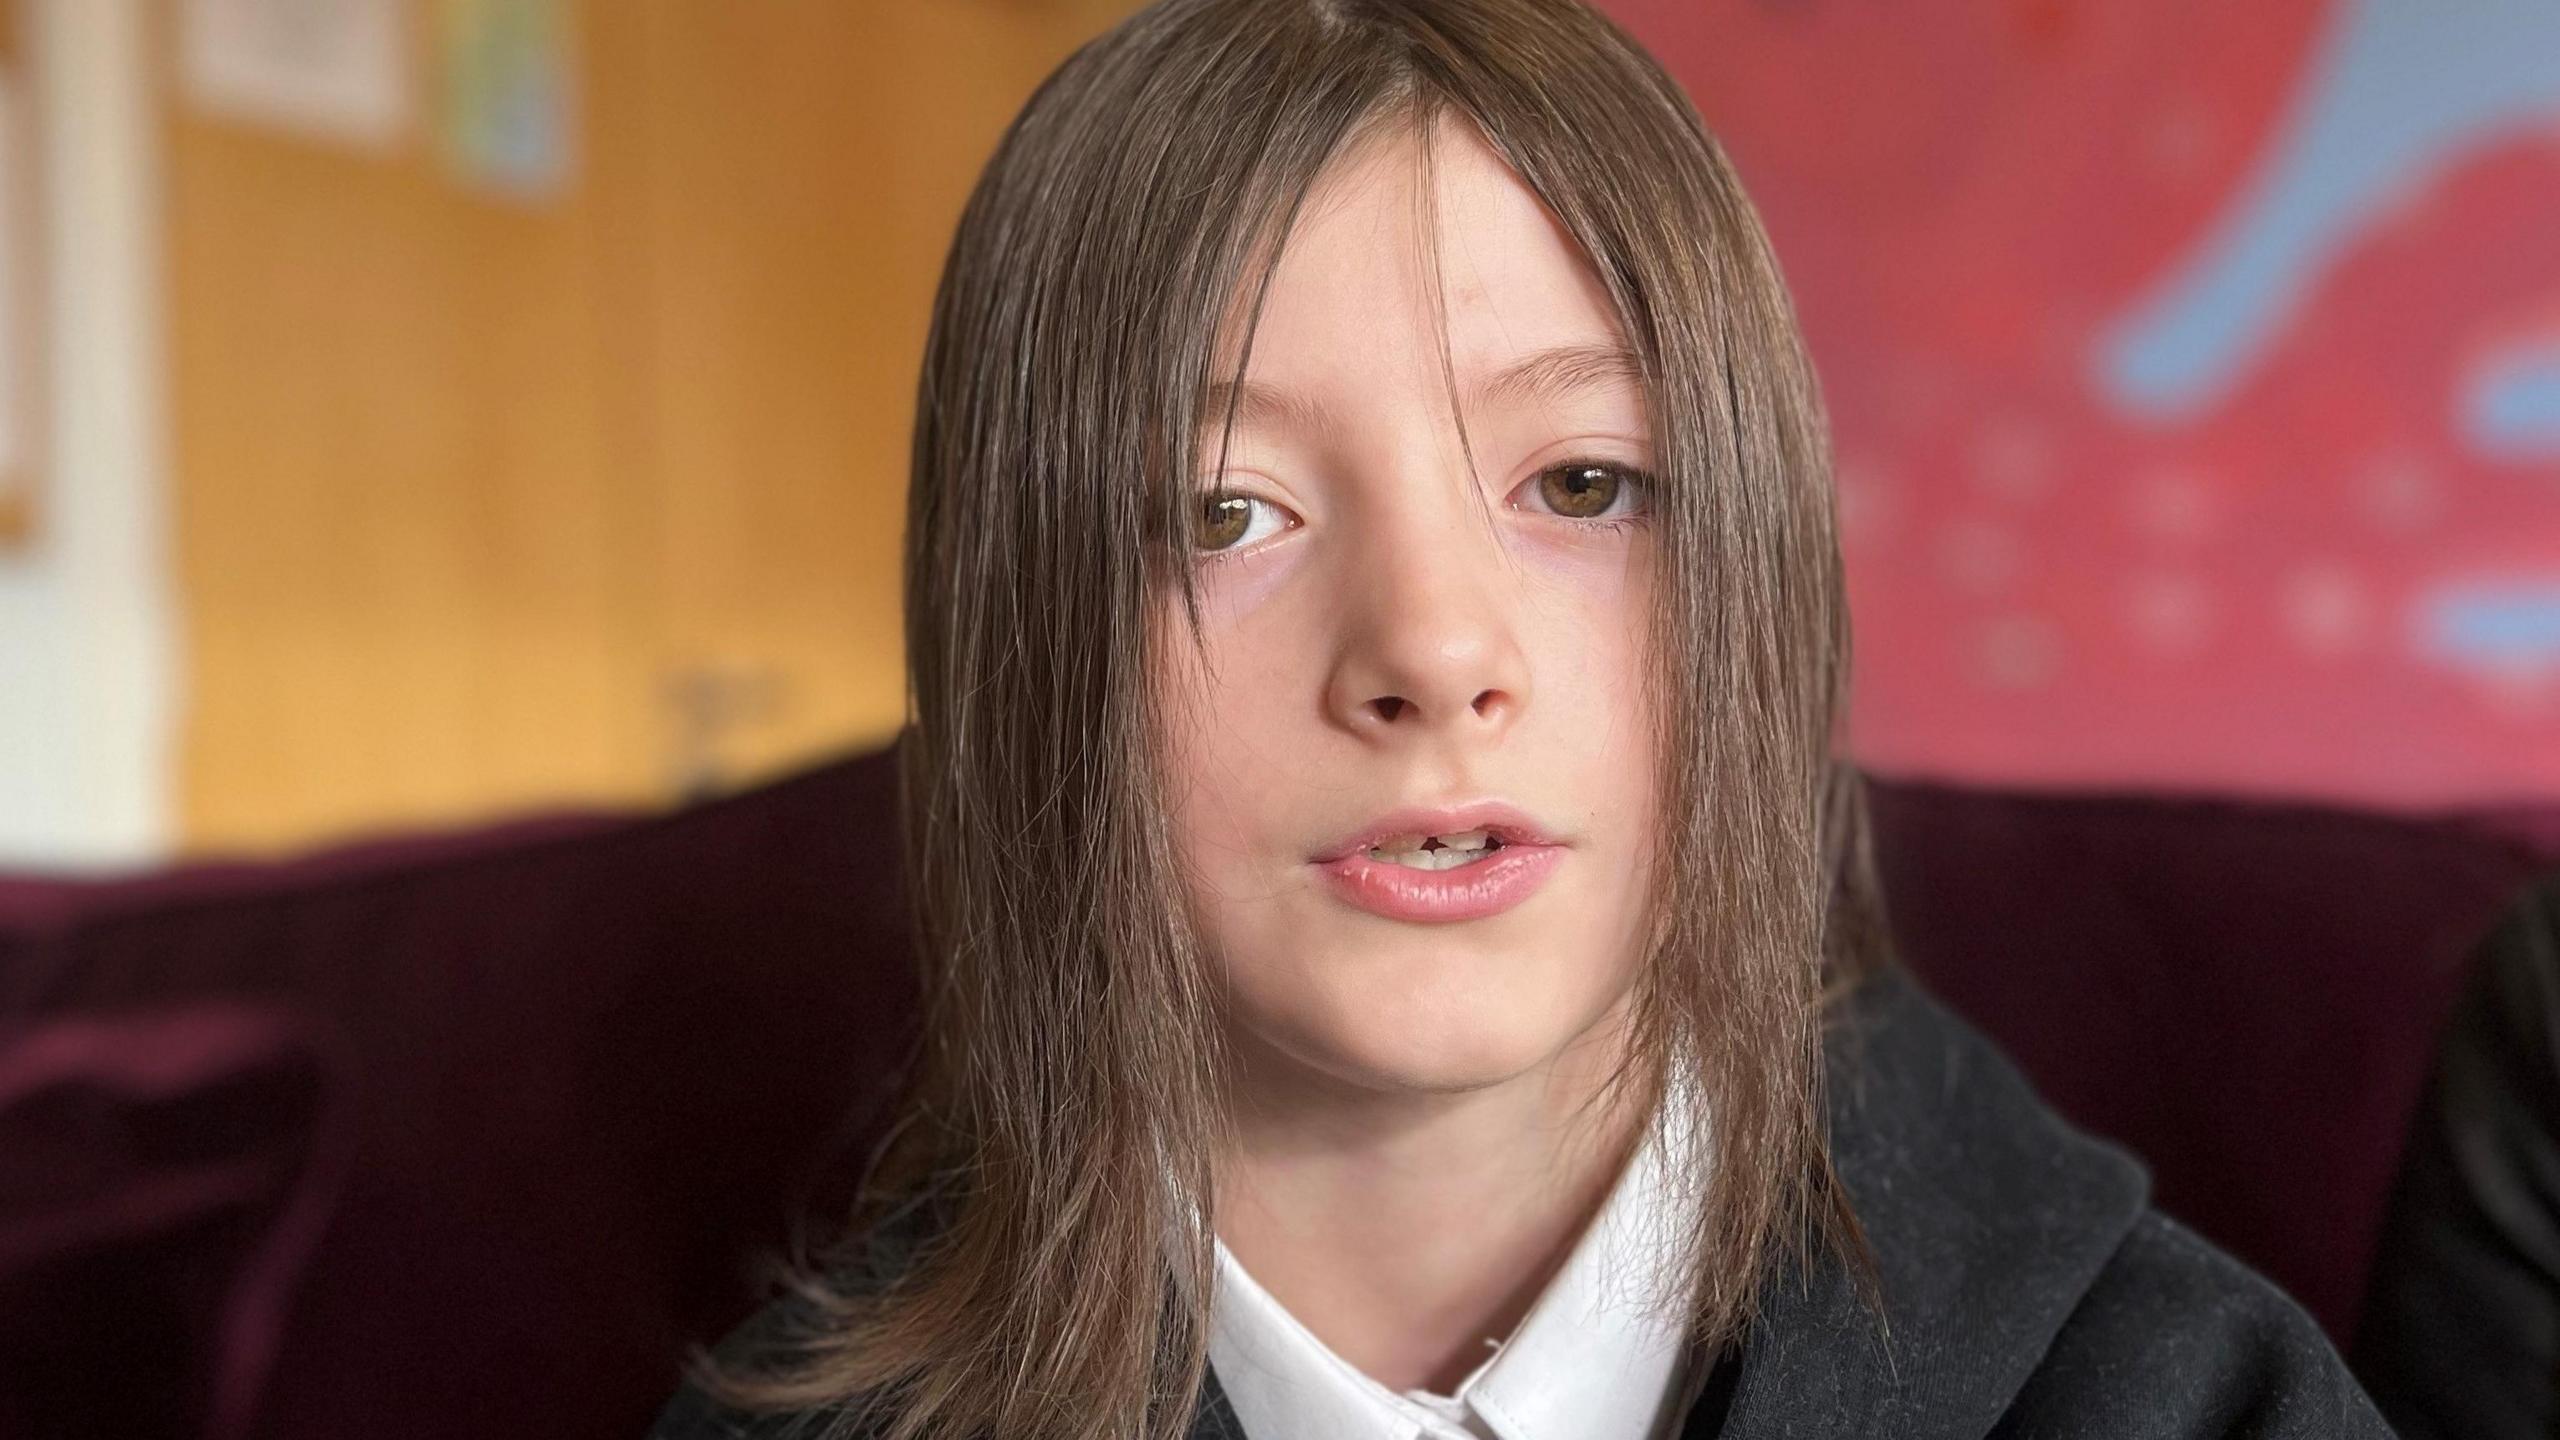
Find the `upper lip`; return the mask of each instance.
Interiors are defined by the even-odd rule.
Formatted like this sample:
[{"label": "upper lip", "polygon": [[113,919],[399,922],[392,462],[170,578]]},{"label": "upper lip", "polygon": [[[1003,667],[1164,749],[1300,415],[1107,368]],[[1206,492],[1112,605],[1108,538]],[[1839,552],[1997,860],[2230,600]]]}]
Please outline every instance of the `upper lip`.
[{"label": "upper lip", "polygon": [[1338,860],[1399,836],[1435,836],[1484,829],[1507,845],[1546,845],[1558,843],[1545,827],[1519,808],[1501,800],[1483,800],[1451,806],[1401,808],[1376,817],[1325,847],[1314,858],[1318,864]]}]

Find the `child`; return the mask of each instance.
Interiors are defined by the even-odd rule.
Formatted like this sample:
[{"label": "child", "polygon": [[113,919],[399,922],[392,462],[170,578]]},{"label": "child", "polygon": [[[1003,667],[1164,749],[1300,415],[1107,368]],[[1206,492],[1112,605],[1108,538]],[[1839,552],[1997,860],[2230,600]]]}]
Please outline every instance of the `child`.
[{"label": "child", "polygon": [[929,984],[924,1053],[843,1255],[736,1335],[660,1420],[665,1440],[727,1435],[1657,1440],[1671,1435],[2384,1434],[2317,1330],[2279,1294],[2147,1208],[2139,1167],[2054,1120],[2005,1064],[1890,967],[1856,771],[1832,746],[1850,657],[1823,426],[1787,299],[1748,202],[1681,91],[1636,46],[1576,0],[1164,0],[1082,49],[1029,102],[980,180],[950,252],[925,357],[910,497],[905,837]]}]

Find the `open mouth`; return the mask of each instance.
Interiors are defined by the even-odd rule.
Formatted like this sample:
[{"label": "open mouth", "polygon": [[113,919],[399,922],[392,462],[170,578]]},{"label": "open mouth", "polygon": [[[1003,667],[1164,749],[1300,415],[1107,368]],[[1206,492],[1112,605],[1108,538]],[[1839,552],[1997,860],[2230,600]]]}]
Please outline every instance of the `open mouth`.
[{"label": "open mouth", "polygon": [[[1313,862],[1335,897],[1354,907],[1395,922],[1450,923],[1485,919],[1512,910],[1540,890],[1564,862],[1568,847],[1522,813],[1492,802],[1438,811],[1416,810],[1385,817],[1361,839],[1348,840]],[[1476,821],[1472,829],[1425,832],[1418,827]]]},{"label": "open mouth", "polygon": [[1438,871],[1455,869],[1480,862],[1502,850],[1503,841],[1482,828],[1453,834],[1399,837],[1370,848],[1366,853],[1374,860],[1417,870]]}]

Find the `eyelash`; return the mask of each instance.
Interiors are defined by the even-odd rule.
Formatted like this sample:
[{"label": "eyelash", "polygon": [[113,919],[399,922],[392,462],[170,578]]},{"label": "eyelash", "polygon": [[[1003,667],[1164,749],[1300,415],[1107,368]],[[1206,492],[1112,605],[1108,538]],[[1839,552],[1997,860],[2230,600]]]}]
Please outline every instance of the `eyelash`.
[{"label": "eyelash", "polygon": [[[1632,513],[1617,516],[1584,518],[1558,515],[1552,517],[1580,525],[1625,530],[1640,524],[1647,518],[1656,482],[1650,471],[1618,462],[1593,459],[1567,459],[1543,468],[1523,482],[1524,487],[1559,471],[1575,469],[1603,469],[1616,472],[1624,483],[1632,483],[1638,497],[1637,506]],[[1251,546],[1194,552],[1202,562],[1215,562],[1235,558],[1259,548],[1267,538]],[[1269,505],[1274,503],[1246,492],[1230,490],[1228,497]]]}]

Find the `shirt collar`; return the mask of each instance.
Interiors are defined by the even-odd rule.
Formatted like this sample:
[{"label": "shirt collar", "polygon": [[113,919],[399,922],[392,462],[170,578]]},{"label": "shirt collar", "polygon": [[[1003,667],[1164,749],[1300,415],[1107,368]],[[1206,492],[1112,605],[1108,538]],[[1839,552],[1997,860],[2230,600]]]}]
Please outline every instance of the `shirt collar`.
[{"label": "shirt collar", "polygon": [[1653,1440],[1678,1423],[1666,1413],[1675,1402],[1687,1317],[1675,1306],[1667,1319],[1646,1303],[1659,1286],[1670,1284],[1698,1203],[1693,1185],[1675,1183],[1665,1157],[1688,1153],[1680,1143],[1664,1149],[1665,1134],[1696,1121],[1699,1108],[1689,1087],[1674,1086],[1666,1113],[1652,1126],[1593,1221],[1512,1335],[1445,1398],[1395,1392],[1333,1353],[1251,1277],[1222,1242],[1217,1245],[1218,1291],[1212,1314],[1211,1364],[1252,1440],[1411,1440],[1426,1434],[1479,1434],[1510,1440],[1572,1435],[1593,1440]]}]

